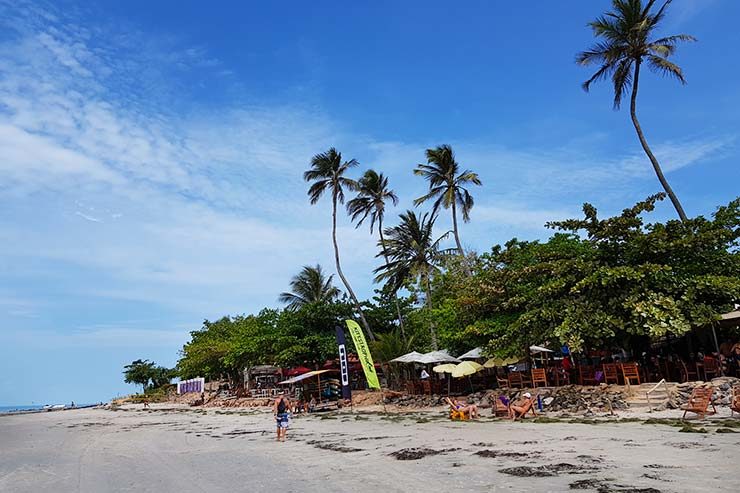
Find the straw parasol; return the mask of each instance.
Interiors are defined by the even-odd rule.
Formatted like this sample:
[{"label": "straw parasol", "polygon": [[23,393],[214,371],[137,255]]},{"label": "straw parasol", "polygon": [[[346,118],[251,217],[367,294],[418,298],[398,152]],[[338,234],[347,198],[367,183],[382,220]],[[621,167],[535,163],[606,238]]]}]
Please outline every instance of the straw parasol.
[{"label": "straw parasol", "polygon": [[448,363],[439,365],[433,367],[433,371],[437,373],[453,373],[453,372],[457,365],[451,363]]},{"label": "straw parasol", "polygon": [[483,367],[487,368],[502,367],[507,366],[516,363],[521,359],[517,357],[502,358],[494,357],[486,361],[483,365]]},{"label": "straw parasol", "polygon": [[459,378],[472,375],[476,373],[484,368],[483,366],[473,361],[465,361],[455,366],[454,370],[451,373],[453,378]]}]

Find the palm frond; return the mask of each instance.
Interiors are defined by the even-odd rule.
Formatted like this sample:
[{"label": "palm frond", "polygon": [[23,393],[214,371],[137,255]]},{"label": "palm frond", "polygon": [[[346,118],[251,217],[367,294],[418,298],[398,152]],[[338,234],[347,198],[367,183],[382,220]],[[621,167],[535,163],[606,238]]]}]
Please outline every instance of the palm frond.
[{"label": "palm frond", "polygon": [[665,75],[675,77],[684,82],[682,70],[665,58],[674,55],[678,42],[695,41],[695,37],[685,34],[670,35],[651,40],[663,20],[671,0],[664,1],[655,13],[651,13],[658,0],[612,0],[612,10],[598,17],[589,24],[593,31],[595,37],[601,39],[588,50],[580,53],[576,57],[576,63],[583,66],[599,64],[599,69],[581,86],[587,92],[593,83],[610,77],[613,83],[614,95],[613,105],[616,110],[620,107],[622,99],[631,86],[634,78],[633,72],[635,65],[645,59],[651,69]]},{"label": "palm frond", "polygon": [[646,57],[648,65],[653,71],[676,78],[678,80],[683,84],[687,84],[683,76],[682,69],[677,65],[662,57],[654,55],[649,55]]},{"label": "palm frond", "polygon": [[632,75],[631,70],[633,62],[633,59],[626,58],[618,63],[612,75],[612,79],[614,87],[614,95],[613,106],[615,110],[620,108],[623,95],[628,91],[632,83]]}]

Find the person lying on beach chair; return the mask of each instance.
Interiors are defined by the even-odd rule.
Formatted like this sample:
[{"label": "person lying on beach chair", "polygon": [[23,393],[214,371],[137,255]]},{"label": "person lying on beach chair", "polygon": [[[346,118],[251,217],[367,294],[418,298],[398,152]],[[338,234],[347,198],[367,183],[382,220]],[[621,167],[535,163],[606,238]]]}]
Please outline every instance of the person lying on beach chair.
[{"label": "person lying on beach chair", "polygon": [[528,392],[523,394],[522,398],[510,403],[509,408],[509,416],[512,420],[516,420],[520,418],[524,418],[527,413],[530,412],[536,417],[537,415],[534,408],[535,398]]},{"label": "person lying on beach chair", "polygon": [[490,399],[492,410],[492,415],[495,417],[509,417],[509,407],[510,401],[508,397],[504,395],[494,395]]},{"label": "person lying on beach chair", "polygon": [[477,405],[473,404],[469,404],[463,403],[459,401],[446,398],[446,400],[450,407],[450,418],[454,420],[455,419],[465,420],[471,418],[475,418],[479,417]]},{"label": "person lying on beach chair", "polygon": [[736,413],[740,414],[740,386],[735,386],[732,390],[732,399],[730,404],[731,412],[731,417]]}]

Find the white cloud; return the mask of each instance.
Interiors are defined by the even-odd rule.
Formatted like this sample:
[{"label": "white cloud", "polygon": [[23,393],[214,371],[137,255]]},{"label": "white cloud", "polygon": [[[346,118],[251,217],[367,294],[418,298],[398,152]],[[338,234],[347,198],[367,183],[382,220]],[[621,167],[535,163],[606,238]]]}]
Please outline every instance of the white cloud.
[{"label": "white cloud", "polygon": [[[424,159],[424,150],[437,142],[380,141],[368,135],[353,135],[319,109],[292,105],[266,107],[238,104],[211,109],[182,106],[185,96],[169,109],[175,91],[165,76],[169,67],[197,67],[216,78],[226,69],[204,48],[173,47],[135,34],[90,28],[37,16],[38,12],[12,23],[15,30],[0,46],[0,171],[4,176],[0,202],[9,215],[0,216],[0,255],[15,260],[12,273],[17,276],[43,276],[42,269],[58,269],[58,276],[88,275],[92,279],[70,289],[78,295],[170,305],[190,313],[211,316],[253,310],[272,303],[302,265],[319,262],[333,271],[328,201],[309,207],[301,175],[313,154],[335,145],[349,157],[387,173],[403,202],[387,213],[386,226],[426,188],[423,181],[410,175],[413,167]],[[625,184],[650,175],[649,162],[639,153],[606,159],[585,151],[577,139],[556,149],[520,149],[474,142],[451,142],[463,166],[479,171],[485,186],[475,192],[474,223],[463,226],[463,241],[484,249],[519,230],[541,235],[545,221],[574,216],[574,195],[622,193]],[[349,278],[360,295],[370,295],[376,241],[364,227],[355,231],[343,217],[340,232],[343,260]],[[730,138],[698,137],[688,141],[655,145],[668,173],[718,154],[735,142]],[[447,215],[438,220],[440,231],[449,227]],[[145,67],[159,67],[153,75]]]}]

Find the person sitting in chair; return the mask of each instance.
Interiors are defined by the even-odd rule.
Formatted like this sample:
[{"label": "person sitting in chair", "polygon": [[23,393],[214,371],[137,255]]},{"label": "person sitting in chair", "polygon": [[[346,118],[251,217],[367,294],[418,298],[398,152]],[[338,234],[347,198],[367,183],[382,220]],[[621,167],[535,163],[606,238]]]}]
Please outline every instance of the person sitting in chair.
[{"label": "person sitting in chair", "polygon": [[464,403],[455,399],[451,399],[451,405],[456,411],[467,414],[471,418],[479,418],[478,405],[472,404]]},{"label": "person sitting in chair", "polygon": [[509,416],[513,421],[519,418],[523,418],[525,414],[531,410],[533,411],[534,399],[530,392],[525,392],[522,396],[522,398],[517,400],[510,403],[509,408]]}]

